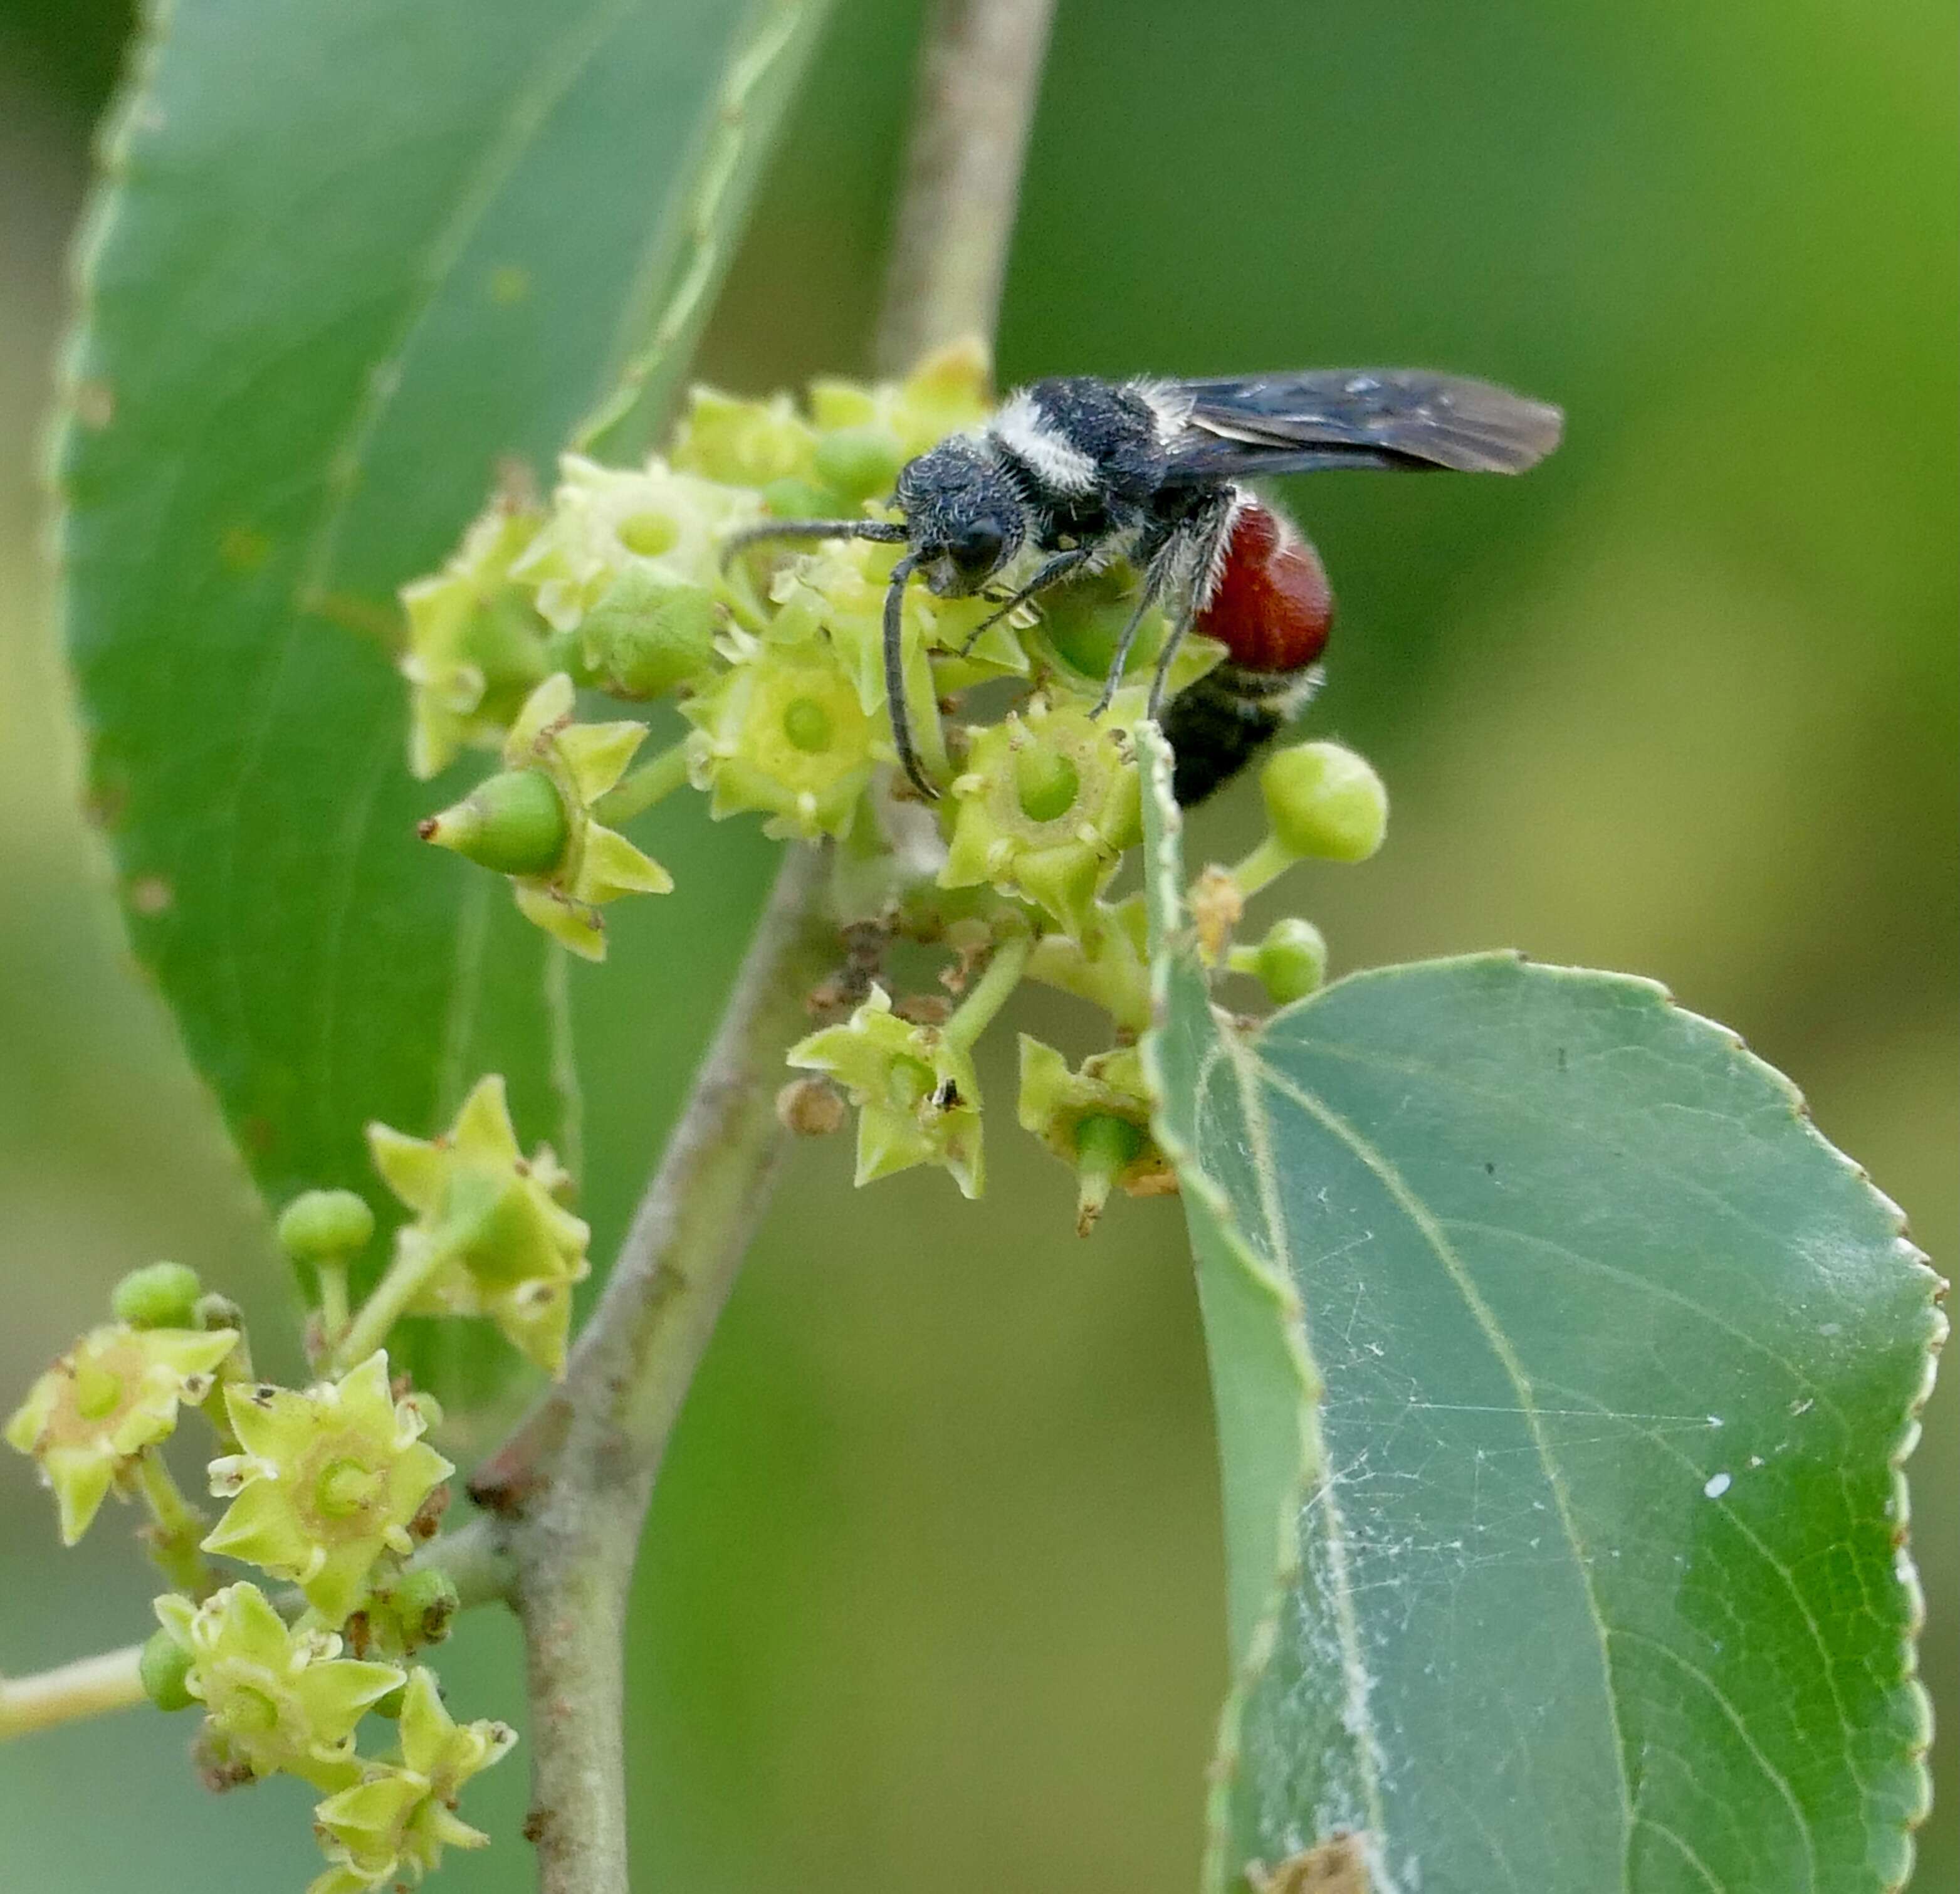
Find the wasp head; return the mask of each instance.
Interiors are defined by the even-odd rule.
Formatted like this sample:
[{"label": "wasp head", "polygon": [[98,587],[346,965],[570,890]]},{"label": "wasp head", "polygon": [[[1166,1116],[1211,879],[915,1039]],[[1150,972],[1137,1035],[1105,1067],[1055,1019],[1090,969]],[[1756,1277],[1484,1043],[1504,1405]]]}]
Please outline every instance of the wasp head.
[{"label": "wasp head", "polygon": [[1012,479],[978,443],[956,437],[915,459],[902,469],[897,483],[896,502],[904,514],[912,553],[931,592],[940,596],[964,596],[976,592],[1019,552],[1025,536],[1024,504]]}]

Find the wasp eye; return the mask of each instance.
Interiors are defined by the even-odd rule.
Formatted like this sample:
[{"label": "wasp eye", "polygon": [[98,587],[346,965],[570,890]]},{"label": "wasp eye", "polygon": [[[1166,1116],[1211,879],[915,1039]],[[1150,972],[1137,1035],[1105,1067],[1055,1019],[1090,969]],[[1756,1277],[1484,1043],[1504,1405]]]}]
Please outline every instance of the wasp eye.
[{"label": "wasp eye", "polygon": [[1002,522],[991,517],[985,517],[966,524],[950,537],[947,550],[962,568],[991,568],[1001,560],[1007,534]]}]

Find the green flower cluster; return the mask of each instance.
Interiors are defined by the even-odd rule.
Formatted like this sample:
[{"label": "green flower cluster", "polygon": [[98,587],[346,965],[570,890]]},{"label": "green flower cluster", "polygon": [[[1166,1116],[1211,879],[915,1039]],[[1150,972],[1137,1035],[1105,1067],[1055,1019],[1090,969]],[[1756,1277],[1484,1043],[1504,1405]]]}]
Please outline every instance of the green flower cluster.
[{"label": "green flower cluster", "polygon": [[[1029,550],[987,596],[947,599],[908,587],[896,626],[899,682],[921,766],[939,794],[925,807],[895,767],[883,620],[897,546],[860,539],[775,540],[751,530],[773,518],[896,520],[890,496],[905,461],[985,417],[991,403],[985,354],[971,345],[937,354],[903,380],[871,387],[822,380],[804,396],[745,400],[697,388],[664,455],[625,470],[569,457],[547,505],[493,505],[444,573],[407,589],[418,769],[440,725],[459,744],[501,743],[504,769],[422,826],[425,836],[510,878],[521,911],[577,953],[603,956],[602,903],[672,883],[619,829],[683,785],[705,792],[713,819],[754,813],[773,836],[833,843],[839,923],[948,952],[942,994],[906,994],[861,967],[822,1027],[789,1054],[836,1109],[795,1111],[786,1122],[814,1129],[835,1122],[840,1090],[858,1109],[858,1181],[923,1163],[943,1167],[969,1197],[983,1187],[981,1100],[971,1052],[979,1032],[1022,977],[1068,991],[1107,1014],[1110,1046],[1075,1068],[1030,1041],[1022,1062],[1020,1122],[1077,1173],[1077,1227],[1087,1230],[1115,1188],[1140,1195],[1176,1188],[1155,1143],[1133,1042],[1150,1020],[1147,935],[1141,900],[1113,888],[1143,836],[1134,735],[1169,625],[1160,610],[1147,613],[1108,707],[1097,708],[1138,596],[1138,576],[1120,560],[1090,568],[1029,604],[1004,610],[1039,557]],[[1201,874],[1191,901],[1207,963],[1258,980],[1275,1004],[1302,998],[1325,977],[1325,945],[1309,922],[1288,916],[1256,947],[1234,942],[1248,901],[1297,859],[1363,860],[1381,842],[1386,801],[1373,771],[1339,745],[1308,742],[1278,753],[1262,772],[1270,832],[1241,864]],[[644,725],[576,720],[581,689],[634,701],[671,695],[685,734],[630,772]],[[1220,660],[1221,647],[1191,638],[1172,664],[1173,694]],[[508,654],[514,624],[527,625],[523,664]]]},{"label": "green flower cluster", "polygon": [[[444,1638],[461,1601],[434,1540],[454,1468],[425,1437],[442,1419],[435,1402],[393,1376],[384,1344],[402,1316],[485,1317],[542,1370],[563,1371],[572,1286],[587,1274],[587,1227],[565,1207],[571,1181],[547,1145],[523,1155],[497,1075],[473,1087],[448,1128],[425,1139],[371,1124],[368,1138],[377,1170],[408,1211],[378,1281],[358,1301],[349,1284],[377,1230],[373,1208],[345,1189],[302,1192],[279,1218],[280,1242],[313,1279],[319,1304],[307,1337],[317,1371],[310,1386],[288,1388],[256,1377],[237,1310],[180,1265],[158,1262],[126,1276],[112,1297],[114,1320],[85,1334],[37,1379],[3,1430],[8,1444],[33,1457],[55,1495],[65,1542],[78,1539],[112,1491],[145,1505],[150,1550],[173,1588],[154,1602],[159,1628],[142,1652],[142,1687],[161,1709],[202,1708],[196,1756],[214,1788],[288,1774],[319,1792],[314,1826],[329,1864],[310,1894],[345,1894],[418,1883],[450,1846],[478,1847],[487,1838],[455,1814],[459,1791],[516,1740],[502,1723],[456,1724],[415,1652]],[[205,1479],[226,1508],[214,1522],[180,1491],[161,1454],[186,1409],[201,1411],[215,1436]],[[237,1561],[297,1589],[290,1600],[274,1599],[250,1578],[226,1583],[212,1559]],[[359,1751],[359,1727],[369,1714],[395,1723],[393,1746],[376,1756]]]}]

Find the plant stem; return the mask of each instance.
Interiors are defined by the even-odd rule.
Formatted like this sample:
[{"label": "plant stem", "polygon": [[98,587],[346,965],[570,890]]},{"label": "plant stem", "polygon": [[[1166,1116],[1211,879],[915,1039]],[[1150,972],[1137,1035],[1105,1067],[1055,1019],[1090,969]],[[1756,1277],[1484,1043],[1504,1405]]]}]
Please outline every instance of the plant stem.
[{"label": "plant stem", "polygon": [[320,1294],[320,1331],[326,1351],[331,1354],[346,1329],[350,1317],[348,1266],[344,1262],[322,1262],[316,1266]]},{"label": "plant stem", "polygon": [[908,168],[885,288],[877,354],[881,371],[898,373],[929,349],[971,333],[991,336],[1001,291],[1023,164],[1055,0],[937,0],[922,49]]},{"label": "plant stem", "polygon": [[139,1670],[143,1647],[134,1645],[85,1658],[26,1677],[0,1678],[0,1742],[66,1723],[133,1706],[145,1701]]},{"label": "plant stem", "polygon": [[328,1373],[344,1374],[383,1346],[393,1326],[423,1287],[477,1236],[486,1218],[496,1208],[494,1197],[455,1208],[437,1237],[399,1250],[388,1269],[327,1355],[325,1365]]},{"label": "plant stem", "polygon": [[[143,1646],[135,1645],[91,1656],[26,1678],[0,1678],[0,1742],[70,1722],[138,1705],[147,1700],[138,1673]],[[511,1597],[513,1568],[497,1522],[478,1517],[422,1549],[409,1563],[409,1570],[439,1568],[451,1577],[463,1610]],[[304,1600],[296,1592],[277,1597],[273,1603],[288,1621],[298,1619],[306,1608]]]},{"label": "plant stem", "polygon": [[982,976],[942,1030],[945,1041],[963,1049],[970,1049],[1020,983],[1026,971],[1033,944],[1031,934],[1022,934],[1011,937],[996,947]]},{"label": "plant stem", "polygon": [[594,804],[593,813],[602,823],[615,828],[630,820],[688,783],[688,743],[685,738],[634,769]]},{"label": "plant stem", "polygon": [[[759,1218],[786,1141],[773,1109],[783,1052],[805,1024],[804,995],[836,965],[838,929],[824,908],[828,860],[816,848],[791,850],[692,1092],[561,1383],[479,1471],[471,1491],[494,1515],[515,1569],[514,1601],[526,1631],[534,1731],[533,1811],[542,1894],[627,1894],[622,1673],[625,1605],[641,1525],[676,1418]],[[898,373],[929,348],[993,329],[1021,162],[1054,0],[941,0],[928,36],[920,107],[876,352],[880,372]]]},{"label": "plant stem", "polygon": [[1249,897],[1271,884],[1302,858],[1297,855],[1284,848],[1274,836],[1269,834],[1230,872],[1231,880],[1242,895]]},{"label": "plant stem", "polygon": [[215,1584],[199,1545],[208,1523],[202,1514],[187,1501],[158,1450],[153,1448],[138,1455],[135,1466],[137,1488],[152,1517],[149,1545],[151,1556],[170,1587],[197,1599],[205,1595]]}]

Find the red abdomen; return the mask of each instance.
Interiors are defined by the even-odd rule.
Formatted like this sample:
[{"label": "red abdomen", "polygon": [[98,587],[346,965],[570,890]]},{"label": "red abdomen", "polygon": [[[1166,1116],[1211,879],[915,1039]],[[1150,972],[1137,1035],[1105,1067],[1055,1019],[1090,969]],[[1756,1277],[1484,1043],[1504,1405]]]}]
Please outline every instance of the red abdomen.
[{"label": "red abdomen", "polygon": [[1249,671],[1288,673],[1303,670],[1319,658],[1327,641],[1334,608],[1331,588],[1319,555],[1290,520],[1248,495],[1240,501],[1217,584],[1194,623],[1196,632],[1223,643],[1233,662]]}]

